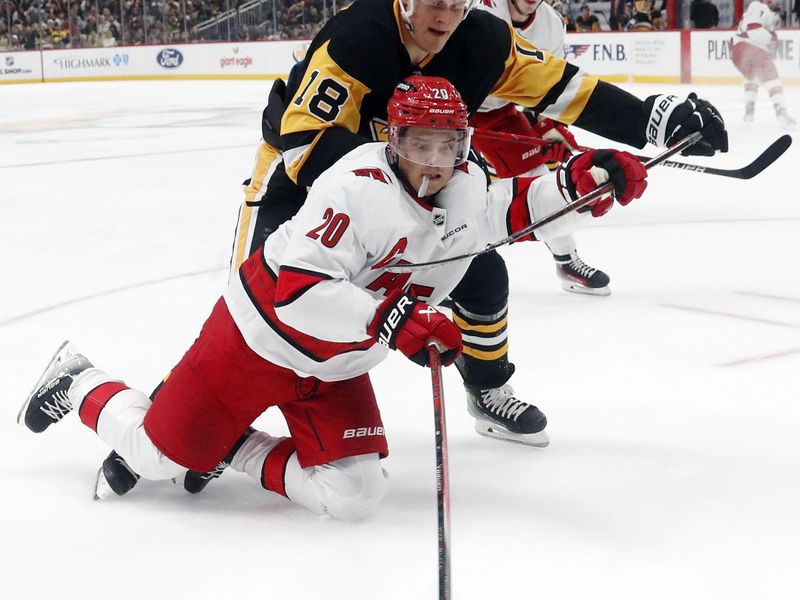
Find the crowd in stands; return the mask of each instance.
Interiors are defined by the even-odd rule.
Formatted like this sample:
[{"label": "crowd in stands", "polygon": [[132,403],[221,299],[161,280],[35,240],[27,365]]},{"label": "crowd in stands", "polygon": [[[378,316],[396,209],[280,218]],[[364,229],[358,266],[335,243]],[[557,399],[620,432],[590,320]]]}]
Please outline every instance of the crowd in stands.
[{"label": "crowd in stands", "polygon": [[574,19],[570,4],[556,0],[553,5],[561,14],[568,31],[584,32],[605,30],[636,31],[661,30],[667,27],[665,18],[666,0],[658,0],[659,8],[656,8],[656,0],[611,0],[608,13],[600,12],[602,19],[595,14],[587,3],[580,6],[580,11]]},{"label": "crowd in stands", "polygon": [[[335,0],[261,0],[257,23],[238,18],[246,0],[0,0],[0,50],[22,50],[195,42],[209,40],[303,39],[312,38],[335,9]],[[230,14],[230,19],[220,18]]]}]

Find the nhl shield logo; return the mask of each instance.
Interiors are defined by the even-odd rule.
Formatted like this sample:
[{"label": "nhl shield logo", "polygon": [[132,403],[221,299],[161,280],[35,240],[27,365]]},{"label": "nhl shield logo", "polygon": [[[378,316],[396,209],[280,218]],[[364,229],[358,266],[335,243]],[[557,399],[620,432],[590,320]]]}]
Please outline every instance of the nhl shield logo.
[{"label": "nhl shield logo", "polygon": [[6,66],[10,66],[9,67],[14,65],[14,57],[12,56],[8,56],[5,58],[5,62]]},{"label": "nhl shield logo", "polygon": [[441,214],[435,214],[433,218],[433,224],[438,227],[444,225],[445,221],[445,216]]}]

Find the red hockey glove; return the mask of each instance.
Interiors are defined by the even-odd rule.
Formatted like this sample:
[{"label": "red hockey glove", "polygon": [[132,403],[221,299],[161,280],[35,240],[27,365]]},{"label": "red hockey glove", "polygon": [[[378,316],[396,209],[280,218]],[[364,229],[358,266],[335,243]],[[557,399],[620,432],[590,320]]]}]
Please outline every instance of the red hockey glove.
[{"label": "red hockey glove", "polygon": [[598,217],[606,214],[613,204],[614,196],[620,204],[625,205],[642,195],[647,186],[647,172],[640,160],[630,153],[612,150],[592,150],[577,155],[559,168],[558,175],[559,188],[564,197],[572,201],[590,192],[609,180],[615,185],[613,195],[609,194],[602,196],[578,210],[584,212],[591,210],[593,216]]},{"label": "red hockey glove", "polygon": [[[537,136],[552,143],[542,147],[540,154],[541,160],[545,163],[563,163],[572,156],[572,152],[579,147],[574,137],[565,125],[556,122],[548,118],[539,117],[536,121],[532,123],[532,128],[536,136]],[[533,121],[534,117],[531,113],[528,121]],[[556,165],[552,165],[551,170],[555,168]]]},{"label": "red hockey glove", "polygon": [[572,155],[571,150],[564,144],[556,142],[551,142],[550,144],[543,146],[540,152],[540,156],[544,163],[562,163],[569,159]]},{"label": "red hockey glove", "polygon": [[573,135],[568,129],[566,125],[556,122],[548,118],[540,117],[533,128],[537,135],[543,139],[555,142],[566,146],[569,151],[576,151],[579,147]]},{"label": "red hockey glove", "polygon": [[441,360],[443,365],[451,365],[460,354],[462,349],[461,333],[457,326],[445,315],[434,308],[398,290],[392,290],[380,306],[366,331],[380,343],[392,349],[398,349],[414,362],[422,366],[428,366],[429,360],[427,346],[429,340],[437,341],[441,349]]}]

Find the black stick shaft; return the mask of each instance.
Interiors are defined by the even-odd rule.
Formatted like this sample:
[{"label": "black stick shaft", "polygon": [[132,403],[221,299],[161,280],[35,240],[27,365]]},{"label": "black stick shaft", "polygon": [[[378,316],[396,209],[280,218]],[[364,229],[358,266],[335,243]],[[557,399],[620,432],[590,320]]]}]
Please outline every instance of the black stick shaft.
[{"label": "black stick shaft", "polygon": [[[746,180],[756,176],[769,166],[787,150],[792,143],[792,138],[788,134],[782,136],[775,141],[750,163],[742,167],[729,169],[706,166],[674,160],[665,160],[658,164],[661,166],[699,173]],[[512,142],[528,146],[539,147],[551,145],[554,141],[524,135],[479,129],[475,129],[473,133],[473,139],[495,141]],[[651,157],[636,155],[641,161],[650,161]],[[580,147],[573,150],[585,151],[590,149],[585,147]]]}]

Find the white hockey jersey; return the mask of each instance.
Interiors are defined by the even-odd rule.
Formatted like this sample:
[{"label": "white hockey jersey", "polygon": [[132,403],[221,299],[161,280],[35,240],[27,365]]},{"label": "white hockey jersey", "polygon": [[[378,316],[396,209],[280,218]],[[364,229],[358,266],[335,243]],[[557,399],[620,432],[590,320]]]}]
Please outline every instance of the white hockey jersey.
[{"label": "white hockey jersey", "polygon": [[769,6],[757,0],[753,0],[748,6],[737,28],[732,40],[734,44],[745,43],[750,44],[765,50],[769,50],[770,44],[776,37],[775,29],[780,17],[771,10]]},{"label": "white hockey jersey", "polygon": [[[561,58],[565,57],[564,45],[565,41],[565,25],[559,13],[546,2],[542,1],[533,14],[525,23],[519,26],[513,23],[509,8],[509,0],[479,0],[477,8],[489,12],[503,20],[514,25],[517,32],[523,37],[537,47]],[[480,107],[479,112],[486,112],[497,109],[510,103],[497,97],[489,96]]]},{"label": "white hockey jersey", "polygon": [[[440,303],[458,283],[469,266],[469,260],[455,261],[427,270],[411,273],[389,273],[385,267],[398,261],[423,262],[475,251],[566,205],[553,176],[497,180],[488,189],[484,172],[471,162],[456,170],[449,184],[437,194],[434,208],[408,193],[386,160],[385,143],[369,143],[352,150],[317,179],[299,213],[269,237],[262,252],[245,261],[222,297],[249,347],[262,357],[301,376],[314,376],[325,381],[339,381],[365,373],[384,358],[388,350],[368,336],[367,329],[386,293],[398,288],[433,305]],[[572,213],[543,228],[542,235],[553,236],[569,232],[590,213]]]}]

